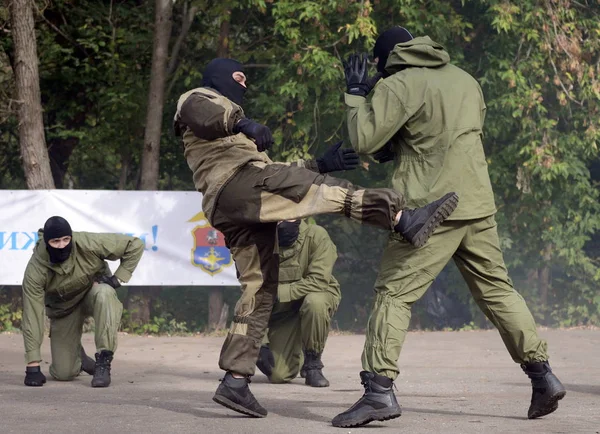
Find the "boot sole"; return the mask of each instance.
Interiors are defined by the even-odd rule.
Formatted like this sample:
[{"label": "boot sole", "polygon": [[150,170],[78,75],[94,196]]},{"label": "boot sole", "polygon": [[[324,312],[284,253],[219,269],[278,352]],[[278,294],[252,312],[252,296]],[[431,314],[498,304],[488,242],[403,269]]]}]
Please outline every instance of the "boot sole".
[{"label": "boot sole", "polygon": [[312,387],[321,388],[329,387],[330,385],[329,383],[320,385],[310,384],[307,382],[305,382],[305,385]]},{"label": "boot sole", "polygon": [[441,203],[419,231],[414,237],[411,243],[418,248],[424,246],[437,227],[451,215],[458,205],[458,195],[454,193],[449,193],[444,198],[443,202]]},{"label": "boot sole", "polygon": [[252,417],[259,418],[263,418],[267,416],[267,414],[261,414],[246,408],[234,402],[223,396],[219,395],[214,395],[212,400],[219,404],[232,410]]},{"label": "boot sole", "polygon": [[546,406],[536,411],[529,415],[528,414],[528,419],[535,419],[552,413],[557,410],[558,406],[558,401],[564,398],[567,392],[563,390],[557,393],[550,398]]},{"label": "boot sole", "polygon": [[384,421],[391,420],[397,418],[401,416],[401,409],[397,412],[390,413],[388,409],[385,411],[377,412],[372,412],[367,418],[363,419],[356,419],[342,422],[335,424],[332,421],[332,425],[336,427],[342,427],[346,428],[363,426],[371,422],[376,421]]},{"label": "boot sole", "polygon": [[92,387],[96,388],[109,387],[110,383],[106,384],[102,383],[96,383],[92,382],[91,385]]}]

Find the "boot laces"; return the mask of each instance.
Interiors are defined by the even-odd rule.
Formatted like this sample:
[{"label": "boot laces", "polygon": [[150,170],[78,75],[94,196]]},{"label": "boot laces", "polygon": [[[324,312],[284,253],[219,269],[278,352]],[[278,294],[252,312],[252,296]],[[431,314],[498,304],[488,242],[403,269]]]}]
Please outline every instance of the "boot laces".
[{"label": "boot laces", "polygon": [[363,396],[367,394],[367,393],[371,393],[372,391],[371,381],[368,380],[366,381],[361,380],[361,383],[365,389],[365,392]]}]

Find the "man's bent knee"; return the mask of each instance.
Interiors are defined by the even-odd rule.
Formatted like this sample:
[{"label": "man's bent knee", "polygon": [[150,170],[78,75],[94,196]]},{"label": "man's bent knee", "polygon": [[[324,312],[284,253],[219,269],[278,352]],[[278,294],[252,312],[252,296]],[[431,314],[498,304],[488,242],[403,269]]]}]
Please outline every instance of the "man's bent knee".
[{"label": "man's bent knee", "polygon": [[71,366],[64,366],[52,364],[49,371],[51,375],[55,380],[60,381],[72,381],[78,376],[80,372],[80,368],[76,369],[75,367]]},{"label": "man's bent knee", "polygon": [[282,384],[291,382],[297,375],[281,375],[281,373],[273,372],[271,376],[269,378],[270,382],[274,384]]},{"label": "man's bent knee", "polygon": [[305,297],[300,310],[302,314],[307,314],[317,316],[331,316],[331,310],[328,301],[328,295],[323,293],[313,293],[306,296]]},{"label": "man's bent knee", "polygon": [[94,285],[93,289],[95,298],[99,299],[100,298],[111,298],[116,297],[116,293],[115,289],[111,286],[107,284],[103,283],[99,283],[95,285]]}]

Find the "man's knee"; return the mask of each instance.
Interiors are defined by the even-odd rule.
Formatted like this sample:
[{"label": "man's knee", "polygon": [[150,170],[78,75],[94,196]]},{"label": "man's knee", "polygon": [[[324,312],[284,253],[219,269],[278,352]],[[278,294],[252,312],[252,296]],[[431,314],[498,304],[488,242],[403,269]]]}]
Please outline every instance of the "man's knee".
[{"label": "man's knee", "polygon": [[93,289],[94,293],[93,294],[94,302],[104,304],[112,304],[119,301],[115,289],[109,285],[104,283],[100,283],[95,285],[94,285]]},{"label": "man's knee", "polygon": [[270,377],[269,378],[270,382],[274,384],[282,384],[291,382],[297,375],[297,373],[293,375],[289,373],[285,373],[274,371]]},{"label": "man's knee", "polygon": [[57,363],[59,364],[53,362],[51,366],[49,371],[51,375],[55,380],[60,381],[71,381],[75,379],[79,375],[80,371],[80,367],[76,367],[71,363]]},{"label": "man's knee", "polygon": [[302,315],[322,316],[329,317],[333,314],[332,309],[329,298],[330,298],[329,294],[323,293],[312,293],[305,296],[300,311]]}]

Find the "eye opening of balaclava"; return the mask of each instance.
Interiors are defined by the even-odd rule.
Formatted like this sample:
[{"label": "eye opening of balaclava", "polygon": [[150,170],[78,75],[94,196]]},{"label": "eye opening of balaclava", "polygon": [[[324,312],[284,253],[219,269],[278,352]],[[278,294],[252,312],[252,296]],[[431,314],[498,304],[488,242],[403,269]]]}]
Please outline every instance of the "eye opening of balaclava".
[{"label": "eye opening of balaclava", "polygon": [[236,60],[224,58],[215,58],[205,68],[202,81],[203,86],[212,88],[216,90],[228,99],[241,106],[243,102],[243,98],[246,91],[246,87],[236,81],[232,76],[234,72],[244,72],[243,65]]},{"label": "eye opening of balaclava", "polygon": [[299,235],[299,227],[301,223],[301,220],[294,221],[283,221],[277,225],[278,237],[278,242],[280,247],[288,247],[292,245],[297,239]]},{"label": "eye opening of balaclava", "polygon": [[377,67],[377,71],[381,73],[385,76],[388,76],[385,70],[385,66],[387,62],[390,53],[398,43],[403,43],[414,39],[411,33],[403,27],[395,26],[383,32],[377,39],[373,51],[373,57],[378,58]]},{"label": "eye opening of balaclava", "polygon": [[72,230],[67,220],[59,216],[52,216],[45,223],[43,237],[50,259],[51,263],[60,263],[65,261],[71,254],[73,242],[72,240],[63,248],[55,248],[49,245],[49,241],[56,238],[61,238],[67,236],[72,236]]}]

